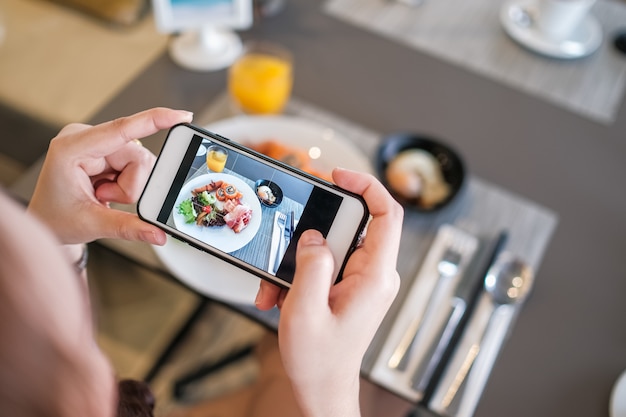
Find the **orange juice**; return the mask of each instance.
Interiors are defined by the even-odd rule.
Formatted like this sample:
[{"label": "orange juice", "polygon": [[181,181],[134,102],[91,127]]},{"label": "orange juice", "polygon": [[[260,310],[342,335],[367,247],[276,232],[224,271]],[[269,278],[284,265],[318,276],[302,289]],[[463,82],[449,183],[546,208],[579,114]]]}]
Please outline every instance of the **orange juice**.
[{"label": "orange juice", "polygon": [[216,146],[210,146],[207,150],[206,156],[206,160],[208,169],[214,172],[222,172],[225,166],[227,159],[228,154],[226,150],[220,147]]},{"label": "orange juice", "polygon": [[229,89],[231,96],[244,112],[262,114],[280,113],[286,104],[291,93],[292,83],[292,65],[290,59],[286,57],[276,56],[268,53],[250,51],[243,55],[231,66],[229,74]]}]

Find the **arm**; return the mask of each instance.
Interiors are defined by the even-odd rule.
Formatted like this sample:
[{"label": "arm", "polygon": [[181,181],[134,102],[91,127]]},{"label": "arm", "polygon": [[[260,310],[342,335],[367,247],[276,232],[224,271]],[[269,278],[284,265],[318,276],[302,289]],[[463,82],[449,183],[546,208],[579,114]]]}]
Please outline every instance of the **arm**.
[{"label": "arm", "polygon": [[257,299],[257,307],[267,309],[277,304],[282,307],[279,327],[279,341],[283,362],[294,389],[297,400],[307,417],[359,416],[359,376],[362,359],[374,335],[399,289],[399,278],[395,268],[400,238],[403,213],[402,209],[381,184],[371,176],[338,169],[333,172],[333,178],[339,186],[363,196],[373,217],[362,246],[352,254],[345,268],[342,281],[335,285],[331,282],[333,259],[322,236],[316,231],[304,232],[298,244],[295,278],[288,293],[263,280]]},{"label": "arm", "polygon": [[69,124],[52,140],[28,209],[33,214],[37,216],[52,229],[63,244],[85,243],[100,238],[118,238],[143,241],[155,244],[164,244],[166,239],[164,232],[140,220],[136,215],[109,208],[109,202],[128,204],[136,202],[150,173],[156,157],[135,140],[143,138],[179,123],[192,121],[192,113],[162,108],[155,108],[130,116],[93,126],[78,124]]}]

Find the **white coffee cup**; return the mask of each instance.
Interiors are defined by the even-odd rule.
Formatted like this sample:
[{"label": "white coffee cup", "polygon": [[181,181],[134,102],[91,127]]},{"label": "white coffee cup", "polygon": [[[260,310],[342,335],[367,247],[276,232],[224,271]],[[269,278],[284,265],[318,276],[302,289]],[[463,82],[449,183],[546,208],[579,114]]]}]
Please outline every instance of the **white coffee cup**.
[{"label": "white coffee cup", "polygon": [[565,40],[576,30],[586,16],[596,0],[537,0],[537,8],[535,18],[539,31],[548,37],[555,40]]}]

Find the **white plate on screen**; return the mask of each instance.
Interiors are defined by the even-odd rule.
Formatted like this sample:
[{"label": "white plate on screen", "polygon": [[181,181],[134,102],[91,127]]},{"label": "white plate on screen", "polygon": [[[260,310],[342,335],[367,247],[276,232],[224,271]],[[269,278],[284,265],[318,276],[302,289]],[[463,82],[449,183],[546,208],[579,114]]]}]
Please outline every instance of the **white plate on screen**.
[{"label": "white plate on screen", "polygon": [[[269,139],[278,140],[291,146],[309,150],[315,154],[319,152],[319,157],[310,164],[317,170],[327,173],[337,166],[364,172],[373,173],[373,169],[369,160],[365,154],[343,136],[331,128],[303,118],[292,116],[237,116],[218,121],[204,127],[208,130],[238,142],[252,144]],[[259,285],[259,278],[214,257],[191,247],[168,236],[167,242],[163,247],[154,246],[156,254],[173,275],[194,290],[208,297],[231,303],[242,304],[253,304]]]},{"label": "white plate on screen", "polygon": [[[229,253],[241,248],[251,241],[256,234],[261,224],[261,206],[256,194],[249,185],[239,178],[228,174],[218,173],[211,173],[194,178],[184,184],[174,206],[173,218],[177,229],[182,232],[206,243],[224,252]],[[194,223],[186,223],[185,218],[177,209],[183,201],[192,198],[192,190],[208,184],[213,181],[223,181],[236,187],[243,195],[240,201],[252,210],[252,215],[247,226],[237,234],[227,226],[213,227],[198,226]]]}]

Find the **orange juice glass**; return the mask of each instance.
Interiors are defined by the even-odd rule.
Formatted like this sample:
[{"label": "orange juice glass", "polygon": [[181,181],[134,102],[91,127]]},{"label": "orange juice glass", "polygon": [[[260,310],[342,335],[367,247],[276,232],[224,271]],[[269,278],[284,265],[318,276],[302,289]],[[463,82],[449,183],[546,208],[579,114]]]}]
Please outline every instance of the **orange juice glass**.
[{"label": "orange juice glass", "polygon": [[228,154],[227,150],[219,146],[213,145],[207,149],[206,157],[206,161],[208,169],[214,172],[222,172],[224,169],[227,160]]},{"label": "orange juice glass", "polygon": [[258,114],[276,114],[282,112],[291,94],[293,79],[293,66],[291,53],[281,46],[265,42],[254,42],[246,44],[242,54],[230,68],[228,79],[228,87],[230,95],[236,105],[245,113]]}]

